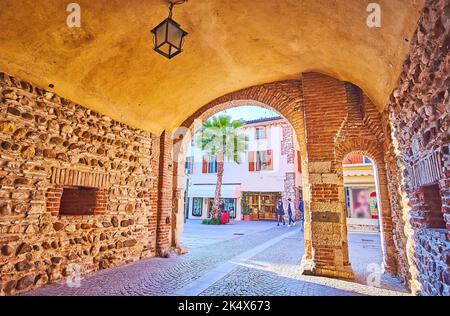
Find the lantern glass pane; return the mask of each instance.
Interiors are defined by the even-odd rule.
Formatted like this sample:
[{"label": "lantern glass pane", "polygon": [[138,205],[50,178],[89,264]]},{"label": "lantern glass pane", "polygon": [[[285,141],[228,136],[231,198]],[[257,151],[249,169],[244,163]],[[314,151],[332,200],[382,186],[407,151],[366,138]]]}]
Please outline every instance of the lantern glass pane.
[{"label": "lantern glass pane", "polygon": [[170,44],[166,43],[164,44],[160,47],[158,49],[165,54],[170,55],[171,53],[171,48]]},{"label": "lantern glass pane", "polygon": [[181,48],[181,45],[183,36],[183,32],[180,28],[175,25],[171,23],[168,23],[168,42],[172,43],[171,44],[179,49]]},{"label": "lantern glass pane", "polygon": [[164,22],[160,27],[156,29],[155,39],[155,43],[156,47],[158,47],[166,41],[166,31],[168,23],[169,22]]},{"label": "lantern glass pane", "polygon": [[174,46],[172,46],[171,49],[171,55],[174,55],[180,50],[178,49]]}]

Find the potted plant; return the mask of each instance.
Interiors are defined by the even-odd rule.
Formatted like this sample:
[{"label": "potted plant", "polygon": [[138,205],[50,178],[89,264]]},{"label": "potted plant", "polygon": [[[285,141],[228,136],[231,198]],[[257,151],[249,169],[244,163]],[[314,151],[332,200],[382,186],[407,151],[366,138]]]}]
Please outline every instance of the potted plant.
[{"label": "potted plant", "polygon": [[252,211],[250,207],[248,205],[246,201],[243,201],[242,210],[244,221],[251,221],[252,219]]}]

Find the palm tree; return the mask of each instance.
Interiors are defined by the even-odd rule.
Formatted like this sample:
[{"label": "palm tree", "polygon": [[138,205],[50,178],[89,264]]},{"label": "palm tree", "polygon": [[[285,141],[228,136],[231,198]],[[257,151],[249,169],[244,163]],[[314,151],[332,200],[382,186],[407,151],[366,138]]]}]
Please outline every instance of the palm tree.
[{"label": "palm tree", "polygon": [[237,163],[241,163],[241,159],[242,153],[245,153],[248,140],[245,134],[239,132],[239,128],[246,124],[241,120],[232,120],[231,116],[222,115],[215,116],[203,123],[197,138],[197,144],[200,149],[211,156],[216,156],[217,160],[217,181],[214,201],[211,212],[211,218],[217,217],[219,214],[219,207],[224,169],[224,160],[233,161]]}]

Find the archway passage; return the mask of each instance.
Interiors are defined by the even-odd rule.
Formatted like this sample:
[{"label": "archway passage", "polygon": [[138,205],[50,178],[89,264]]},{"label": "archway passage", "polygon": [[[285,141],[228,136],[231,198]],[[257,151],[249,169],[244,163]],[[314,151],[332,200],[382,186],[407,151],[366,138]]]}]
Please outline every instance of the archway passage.
[{"label": "archway passage", "polygon": [[[288,120],[297,135],[302,161],[303,196],[305,209],[305,255],[302,261],[302,266],[305,274],[310,274],[353,279],[348,253],[344,192],[341,160],[348,150],[354,151],[362,149],[372,151],[376,149],[377,161],[383,167],[383,160],[381,146],[377,137],[382,139],[381,116],[369,99],[358,87],[318,73],[307,73],[299,80],[278,82],[252,87],[229,94],[217,99],[206,105],[188,118],[182,125],[191,133],[199,126],[194,123],[226,109],[249,103],[272,108]],[[175,159],[173,188],[174,198],[172,238],[173,246],[180,246],[179,239],[184,219],[184,161],[183,157],[186,146],[190,141],[190,137],[185,138],[174,136]],[[385,235],[383,239],[386,243],[386,252],[384,264],[387,271],[395,273],[396,261],[392,242],[389,200],[385,198],[383,221]],[[385,190],[386,180],[382,171],[379,175]]]},{"label": "archway passage", "polygon": [[[368,28],[361,13],[366,13],[366,3],[358,0],[333,2],[306,0],[302,2],[262,0],[256,6],[249,0],[224,5],[225,1],[193,1],[193,8],[198,14],[188,14],[182,24],[196,29],[191,48],[169,65],[149,50],[148,21],[140,5],[127,3],[131,19],[121,19],[123,32],[116,32],[118,13],[123,14],[123,4],[117,1],[106,8],[100,1],[81,1],[88,12],[103,12],[105,18],[100,21],[87,14],[83,29],[66,29],[66,11],[48,0],[37,7],[34,1],[2,1],[3,39],[0,44],[0,234],[0,294],[14,295],[63,279],[69,266],[80,265],[84,274],[149,257],[171,255],[171,247],[179,246],[180,194],[173,152],[181,142],[175,141],[170,129],[184,121],[187,130],[195,118],[220,105],[249,100],[278,109],[294,127],[301,147],[306,219],[304,273],[351,278],[345,218],[344,188],[342,183],[341,160],[349,152],[365,153],[377,163],[381,195],[390,196],[381,203],[385,269],[397,273],[414,294],[449,296],[450,292],[450,164],[450,109],[449,0],[410,1],[406,0],[383,1],[385,26],[381,30]],[[243,45],[235,45],[237,36],[231,42],[226,34],[237,29]],[[165,7],[158,10],[150,9],[156,20],[165,15]],[[316,73],[300,73],[313,70],[330,74],[334,78]],[[337,23],[322,23],[324,14]],[[250,23],[235,24],[236,16]],[[306,45],[299,45],[294,39],[301,39]],[[204,104],[224,94],[210,104],[200,108]],[[31,11],[36,13],[24,24]]]},{"label": "archway passage", "polygon": [[[173,213],[172,241],[174,246],[180,247],[179,238],[181,233],[184,219],[184,191],[185,159],[187,149],[191,142],[192,137],[203,121],[224,110],[250,104],[272,110],[278,113],[287,120],[290,124],[295,134],[304,133],[301,104],[301,82],[296,80],[287,81],[272,83],[246,89],[225,96],[215,100],[200,109],[186,120],[179,129],[175,131],[173,137],[174,141],[173,145],[174,151],[174,168],[173,191],[174,192]],[[304,146],[300,143],[303,138],[298,136],[299,148],[300,155],[302,155]],[[294,126],[295,119],[297,123]]]}]

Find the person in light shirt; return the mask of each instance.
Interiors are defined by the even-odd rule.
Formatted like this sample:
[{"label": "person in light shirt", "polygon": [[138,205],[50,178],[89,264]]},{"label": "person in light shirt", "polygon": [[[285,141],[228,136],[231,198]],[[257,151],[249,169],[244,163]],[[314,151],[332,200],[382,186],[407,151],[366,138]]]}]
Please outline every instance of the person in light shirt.
[{"label": "person in light shirt", "polygon": [[295,219],[294,221],[293,215],[295,211],[295,208],[291,198],[288,198],[288,204],[287,211],[289,220],[288,227],[290,227],[292,222],[293,227],[294,226],[296,225]]}]

